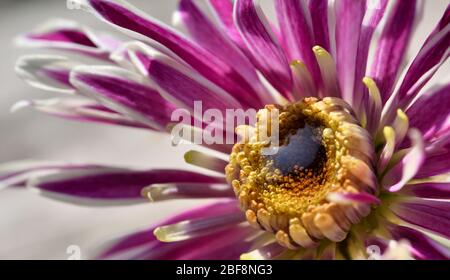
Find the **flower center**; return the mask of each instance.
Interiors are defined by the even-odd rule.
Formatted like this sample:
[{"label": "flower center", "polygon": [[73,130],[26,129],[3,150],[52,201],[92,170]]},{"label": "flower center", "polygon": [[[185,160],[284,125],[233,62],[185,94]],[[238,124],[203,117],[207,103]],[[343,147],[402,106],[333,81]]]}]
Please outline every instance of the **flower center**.
[{"label": "flower center", "polygon": [[[279,243],[288,248],[317,246],[321,240],[342,241],[346,236],[351,226],[370,213],[370,205],[353,203],[342,204],[331,201],[330,196],[337,193],[357,193],[364,192],[373,193],[376,188],[376,181],[372,166],[374,153],[369,134],[358,123],[351,108],[342,100],[335,98],[326,98],[322,100],[314,98],[307,98],[301,101],[279,108],[271,105],[260,111],[255,128],[248,127],[240,128],[245,135],[242,142],[234,146],[226,172],[228,180],[232,185],[249,223],[264,230],[275,233]],[[272,115],[276,109],[278,113],[278,129],[274,129],[267,116]],[[278,146],[274,149],[274,139],[278,139]],[[268,131],[269,138],[261,136]]]}]

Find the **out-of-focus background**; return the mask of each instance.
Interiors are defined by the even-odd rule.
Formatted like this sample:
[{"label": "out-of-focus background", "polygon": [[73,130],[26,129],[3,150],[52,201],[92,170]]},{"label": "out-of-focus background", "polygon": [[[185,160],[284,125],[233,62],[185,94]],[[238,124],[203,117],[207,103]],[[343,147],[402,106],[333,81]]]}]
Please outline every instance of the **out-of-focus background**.
[{"label": "out-of-focus background", "polygon": [[[42,51],[18,49],[11,43],[14,37],[33,28],[51,17],[74,19],[94,28],[106,31],[113,30],[89,14],[79,11],[67,10],[65,0],[0,0],[0,133],[1,137],[0,154],[0,164],[10,161],[29,159],[50,160],[122,164],[140,167],[187,167],[183,164],[182,153],[187,147],[171,147],[168,137],[140,130],[65,121],[27,110],[9,114],[10,106],[19,100],[34,98],[39,99],[54,96],[40,90],[31,88],[15,76],[14,63],[21,54],[42,53]],[[205,201],[169,202],[122,207],[92,208],[70,205],[41,197],[27,190],[8,189],[0,192],[0,259],[67,259],[66,248],[71,245],[78,245],[82,251],[82,258],[88,257],[88,252],[103,242],[134,230],[144,228],[170,214]],[[424,0],[424,9],[423,21],[418,27],[409,52],[411,57],[415,54],[444,11],[450,0]],[[176,9],[177,0],[152,0],[144,1],[132,0],[131,2],[162,21],[171,23],[171,12]],[[437,76],[435,80],[449,80],[449,67],[445,67]],[[267,12],[270,8],[271,0],[261,0]]]}]

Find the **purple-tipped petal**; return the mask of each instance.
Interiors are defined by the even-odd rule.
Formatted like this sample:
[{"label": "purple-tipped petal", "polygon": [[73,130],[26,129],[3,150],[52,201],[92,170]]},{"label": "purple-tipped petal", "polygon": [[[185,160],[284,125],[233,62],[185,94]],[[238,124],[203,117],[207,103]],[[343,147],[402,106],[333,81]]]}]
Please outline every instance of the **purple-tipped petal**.
[{"label": "purple-tipped petal", "polygon": [[204,183],[172,183],[170,184],[156,184],[146,188],[142,191],[144,196],[146,196],[152,202],[169,200],[180,199],[200,199],[223,198],[231,198],[235,197],[234,191],[232,189],[228,184],[218,183],[220,184]]},{"label": "purple-tipped petal", "polygon": [[411,36],[416,10],[416,0],[403,0],[401,1],[396,1],[389,16],[385,25],[378,43],[370,75],[376,82],[379,87],[381,93],[383,104],[387,101],[391,94],[405,56],[407,47]]},{"label": "purple-tipped petal", "polygon": [[403,190],[402,189],[402,194],[420,197],[422,198],[439,199],[450,199],[450,183],[443,182],[441,183],[435,183],[431,182],[429,183],[425,183],[413,184],[405,186]]},{"label": "purple-tipped petal", "polygon": [[328,0],[308,0],[308,5],[311,16],[313,30],[314,34],[315,41],[314,45],[318,45],[320,46],[329,52],[331,51],[330,46],[330,41],[328,21]]},{"label": "purple-tipped petal", "polygon": [[[362,24],[361,35],[360,33],[359,43],[356,61],[355,80],[353,96],[355,109],[360,113],[366,108],[362,107],[368,102],[369,96],[364,91],[364,85],[361,81],[366,75],[368,61],[369,51],[374,33],[385,13],[387,5],[387,0],[366,1],[366,12]],[[371,119],[371,116],[367,117]]]},{"label": "purple-tipped petal", "polygon": [[85,27],[80,25],[75,22],[66,20],[52,20],[43,24],[33,31],[18,38],[17,42],[20,46],[42,48],[47,48],[66,51],[73,52],[101,59],[107,60],[110,52],[117,48],[120,43],[119,41],[109,36],[103,35],[97,35],[93,33]]},{"label": "purple-tipped petal", "polygon": [[97,202],[114,203],[144,202],[145,198],[142,195],[142,190],[146,187],[154,184],[173,183],[224,183],[224,179],[219,177],[213,177],[191,172],[179,170],[145,170],[141,171],[123,168],[109,167],[100,166],[66,170],[48,175],[33,177],[28,181],[27,185],[32,188],[38,190],[42,195],[78,204],[91,203],[95,206]]},{"label": "purple-tipped petal", "polygon": [[130,118],[158,130],[165,130],[167,125],[171,122],[171,115],[176,107],[167,101],[155,90],[147,85],[143,77],[135,73],[120,68],[105,66],[81,66],[74,69],[71,73],[70,81],[77,89],[80,93],[85,95],[98,101],[105,106]]},{"label": "purple-tipped petal", "polygon": [[204,259],[238,259],[240,255],[251,247],[252,243],[249,237],[256,232],[249,227],[245,227],[235,226],[229,229],[222,230],[210,235],[195,238],[184,241],[169,243],[162,243],[157,240],[152,233],[155,228],[162,225],[178,223],[186,220],[199,219],[205,219],[221,215],[237,208],[235,199],[229,201],[210,204],[205,206],[195,208],[184,212],[152,227],[148,230],[129,235],[122,238],[116,243],[102,253],[99,258],[122,258],[125,256],[132,259]]},{"label": "purple-tipped petal", "polygon": [[421,168],[424,163],[426,157],[424,147],[424,145],[421,133],[415,129],[411,129],[409,134],[412,144],[411,148],[402,159],[402,160],[395,165],[385,176],[383,180],[383,186],[392,192],[398,191],[404,187],[409,181],[415,177]]},{"label": "purple-tipped petal", "polygon": [[5,164],[0,165],[0,189],[13,186],[24,187],[28,179],[32,177],[66,170],[84,168],[95,168],[100,166],[89,164],[76,164],[64,163],[52,162],[24,161],[22,162],[13,162]]},{"label": "purple-tipped petal", "polygon": [[17,102],[11,109],[14,112],[22,108],[30,107],[38,111],[54,116],[70,120],[86,122],[90,122],[123,126],[130,127],[152,129],[149,126],[139,123],[107,108],[92,100],[77,98],[53,98],[55,99],[39,100],[25,100]]},{"label": "purple-tipped petal", "polygon": [[[100,17],[101,19],[133,37],[144,41],[156,49],[174,58],[180,58],[206,78],[219,86],[237,98],[241,97],[245,101],[245,97],[252,93],[253,89],[249,83],[234,69],[214,55],[185,37],[182,34],[150,17],[124,1],[98,0],[68,0],[73,2],[81,8],[91,11]],[[248,102],[247,106],[252,107],[251,102]]]},{"label": "purple-tipped petal", "polygon": [[289,97],[293,84],[289,63],[277,39],[267,21],[259,5],[253,0],[237,0],[235,4],[235,9],[234,11],[236,23],[251,53],[253,62],[259,70],[272,85],[276,89],[282,94]]},{"label": "purple-tipped petal", "polygon": [[349,204],[358,203],[371,204],[375,204],[379,205],[381,203],[379,199],[375,196],[367,193],[347,193],[333,192],[335,193],[331,193],[327,196],[327,200],[331,202],[335,202],[341,204]]},{"label": "purple-tipped petal", "polygon": [[410,127],[414,127],[420,130],[426,141],[431,141],[436,137],[450,130],[450,83],[433,91],[428,92],[419,97],[410,108],[406,111],[409,119]]},{"label": "purple-tipped petal", "polygon": [[431,79],[433,75],[445,61],[446,61],[450,54],[450,5],[449,5],[440,21],[431,34],[430,34],[408,70],[400,88],[398,94],[400,104],[407,106],[415,97],[423,86]]},{"label": "purple-tipped petal", "polygon": [[275,0],[275,6],[280,27],[281,33],[288,56],[289,61],[300,60],[306,65],[317,85],[320,83],[320,71],[314,54],[312,50],[314,43],[314,37],[311,24],[311,16],[308,9],[306,1],[290,0]]},{"label": "purple-tipped petal", "polygon": [[390,226],[390,231],[393,237],[397,240],[401,240],[405,239],[409,241],[412,251],[414,258],[422,260],[450,260],[450,248],[445,246],[430,238],[424,234],[414,229],[402,226]]},{"label": "purple-tipped petal", "polygon": [[[262,93],[262,86],[255,70],[253,66],[249,60],[233,42],[220,30],[216,27],[214,23],[210,20],[206,16],[197,5],[194,0],[181,0],[179,4],[179,8],[174,17],[176,21],[182,24],[187,30],[190,36],[200,45],[237,70],[254,88],[257,93]],[[262,96],[262,100],[258,100],[256,95],[248,94],[246,98],[256,105],[270,102],[270,98],[266,96]]]},{"label": "purple-tipped petal", "polygon": [[69,81],[70,71],[76,66],[81,65],[78,62],[72,61],[65,57],[52,55],[30,55],[21,57],[16,63],[15,70],[19,77],[32,86],[43,90],[69,94],[76,93]]},{"label": "purple-tipped petal", "polygon": [[241,103],[228,93],[223,90],[182,64],[161,53],[155,52],[141,44],[130,45],[130,50],[133,50],[132,59],[144,75],[148,76],[156,86],[161,94],[168,100],[179,107],[187,109],[192,113],[194,112],[194,104],[197,100],[202,102],[202,107],[206,109],[217,109],[223,111],[226,109],[233,109],[242,108]]},{"label": "purple-tipped petal", "polygon": [[414,200],[396,203],[389,208],[400,218],[409,223],[434,232],[448,238],[450,237],[450,201],[441,201],[421,199],[414,199]]},{"label": "purple-tipped petal", "polygon": [[343,0],[335,2],[336,16],[336,31],[335,29],[337,55],[336,64],[339,81],[343,99],[347,101],[350,104],[354,105],[354,98],[353,94],[355,81],[355,75],[358,49],[360,42],[360,35],[366,8],[365,1]]}]

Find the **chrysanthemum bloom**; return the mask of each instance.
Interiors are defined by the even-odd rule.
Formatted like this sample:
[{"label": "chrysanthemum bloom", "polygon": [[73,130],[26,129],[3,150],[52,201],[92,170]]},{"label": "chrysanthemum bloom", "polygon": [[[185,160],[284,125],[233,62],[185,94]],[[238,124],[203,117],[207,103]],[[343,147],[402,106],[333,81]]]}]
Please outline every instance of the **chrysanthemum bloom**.
[{"label": "chrysanthemum bloom", "polygon": [[[198,150],[184,155],[188,163],[221,173],[215,176],[179,170],[143,170],[86,164],[55,164],[6,166],[0,180],[4,186],[27,185],[57,199],[123,202],[156,201],[189,198],[218,198],[217,203],[186,211],[146,230],[126,236],[100,254],[100,258],[171,259],[232,259],[236,258],[289,259],[352,259],[412,257],[418,259],[448,259],[450,231],[450,186],[442,175],[450,171],[450,126],[450,85],[437,86],[428,91],[422,90],[449,56],[450,24],[449,7],[402,75],[406,50],[419,13],[416,0],[360,0],[274,0],[278,24],[268,22],[257,2],[250,0],[204,0],[215,16],[214,21],[196,1],[181,0],[173,19],[186,30],[185,35],[164,25],[123,1],[103,0],[73,0],[68,3],[70,8],[79,8],[90,12],[136,41],[124,42],[107,35],[97,35],[77,24],[55,21],[19,39],[22,44],[79,54],[96,60],[87,65],[62,56],[45,55],[24,57],[18,62],[17,72],[33,86],[72,95],[49,100],[19,102],[16,107],[28,106],[63,118],[147,129],[162,132],[173,126],[171,115],[175,108],[184,108],[192,113],[194,101],[202,101],[204,109],[258,109],[259,117],[255,126],[239,126],[235,132],[244,138],[235,145],[203,144],[207,148],[229,155],[229,161]],[[269,143],[258,136],[269,128],[263,123],[265,113],[279,110],[279,148],[277,154],[262,153]],[[373,45],[373,59],[369,59],[369,49]]]}]

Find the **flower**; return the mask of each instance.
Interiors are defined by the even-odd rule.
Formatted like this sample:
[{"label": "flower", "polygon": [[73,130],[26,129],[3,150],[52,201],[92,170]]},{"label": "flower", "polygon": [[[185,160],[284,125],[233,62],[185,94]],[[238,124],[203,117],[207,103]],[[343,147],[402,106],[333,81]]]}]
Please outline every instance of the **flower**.
[{"label": "flower", "polygon": [[[194,102],[201,100],[205,108],[226,109],[260,109],[256,124],[236,127],[236,132],[243,140],[235,145],[201,143],[207,148],[230,155],[228,162],[212,153],[192,151],[185,155],[186,162],[220,174],[215,176],[180,170],[143,170],[91,164],[43,163],[8,164],[1,168],[0,182],[3,187],[27,185],[51,197],[79,203],[134,203],[148,197],[151,201],[190,198],[218,198],[216,203],[186,211],[146,230],[123,237],[100,254],[100,258],[166,259],[347,259],[388,258],[449,259],[450,188],[446,174],[450,171],[449,148],[450,85],[422,90],[449,56],[450,24],[449,6],[410,64],[404,75],[400,75],[406,52],[418,14],[417,1],[355,0],[274,0],[279,27],[269,22],[255,0],[207,0],[217,20],[212,21],[194,0],[181,0],[173,21],[185,28],[188,37],[164,25],[123,1],[103,0],[68,0],[68,6],[89,11],[136,41],[124,42],[109,35],[97,34],[80,25],[64,21],[54,21],[18,39],[22,45],[48,48],[73,53],[93,59],[93,64],[86,64],[64,56],[36,55],[24,57],[17,63],[17,71],[30,85],[68,95],[60,98],[18,102],[13,109],[28,107],[64,118],[166,132],[173,124],[171,114],[179,107],[192,112]],[[270,130],[264,121],[274,111],[278,112],[280,146],[275,154],[264,154],[268,142],[260,137],[263,131]],[[368,59],[372,40],[376,45],[373,59]],[[373,35],[381,29],[379,38]]]}]

